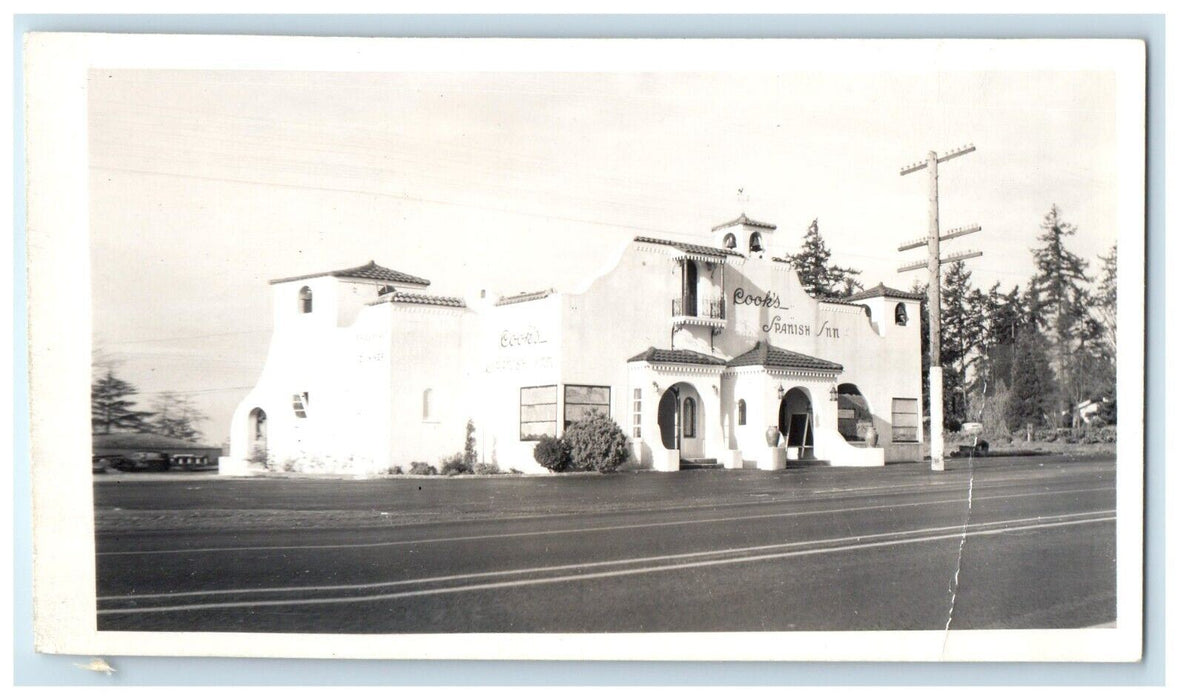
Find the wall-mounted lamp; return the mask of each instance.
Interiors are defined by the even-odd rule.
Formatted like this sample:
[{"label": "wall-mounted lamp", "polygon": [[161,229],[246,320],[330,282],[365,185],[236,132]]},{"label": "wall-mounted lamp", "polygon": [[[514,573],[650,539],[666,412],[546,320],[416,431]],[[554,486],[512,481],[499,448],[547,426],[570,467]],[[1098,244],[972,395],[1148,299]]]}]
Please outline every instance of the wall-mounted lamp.
[{"label": "wall-mounted lamp", "polygon": [[660,386],[654,381],[652,381],[652,385],[656,393],[660,391]]},{"label": "wall-mounted lamp", "polygon": [[714,394],[718,394],[719,396],[719,388],[715,383],[712,387]]},{"label": "wall-mounted lamp", "polygon": [[784,398],[785,391],[784,387],[780,383],[777,390],[777,396],[780,401]]},{"label": "wall-mounted lamp", "polygon": [[830,400],[834,402],[838,401],[838,391],[835,385],[830,388],[829,395]]}]

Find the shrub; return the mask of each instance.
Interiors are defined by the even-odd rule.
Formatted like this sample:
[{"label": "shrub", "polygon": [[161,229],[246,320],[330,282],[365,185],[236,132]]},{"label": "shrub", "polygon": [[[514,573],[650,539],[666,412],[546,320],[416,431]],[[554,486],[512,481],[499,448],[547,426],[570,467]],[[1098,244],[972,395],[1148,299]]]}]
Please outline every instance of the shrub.
[{"label": "shrub", "polygon": [[475,447],[476,441],[474,436],[475,428],[472,419],[467,421],[466,430],[466,435],[463,454],[464,463],[468,471],[472,472],[474,466],[477,462],[477,455]]},{"label": "shrub", "polygon": [[392,475],[399,475],[404,473],[404,470],[402,466],[397,464],[392,464],[394,465],[389,466],[386,473]]},{"label": "shrub", "polygon": [[411,467],[408,473],[412,475],[437,475],[437,469],[433,466],[424,462],[412,462]]},{"label": "shrub", "polygon": [[459,474],[472,473],[472,466],[466,462],[466,458],[461,452],[442,459],[440,474],[447,476],[451,476]]},{"label": "shrub", "polygon": [[473,473],[483,475],[497,474],[501,472],[497,465],[490,463],[480,462],[475,465],[473,469]]},{"label": "shrub", "polygon": [[549,436],[545,436],[540,439],[533,452],[535,459],[540,465],[553,472],[561,472],[568,468],[570,463],[570,447],[565,439]]},{"label": "shrub", "polygon": [[596,413],[573,424],[565,432],[563,440],[569,445],[571,463],[576,470],[583,471],[596,470],[603,473],[614,472],[628,457],[627,439],[621,428],[609,417]]}]

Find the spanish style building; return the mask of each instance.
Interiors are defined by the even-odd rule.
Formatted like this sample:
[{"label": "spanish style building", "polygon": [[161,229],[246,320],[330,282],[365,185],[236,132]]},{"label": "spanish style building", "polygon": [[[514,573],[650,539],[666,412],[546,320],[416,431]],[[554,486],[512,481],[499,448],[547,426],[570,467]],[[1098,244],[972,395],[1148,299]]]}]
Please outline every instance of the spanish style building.
[{"label": "spanish style building", "polygon": [[701,466],[774,469],[801,464],[868,466],[921,459],[920,295],[878,286],[844,300],[814,299],[804,291],[789,260],[769,255],[777,227],[742,215],[694,242],[639,236],[630,241],[612,269],[577,290],[548,290],[502,297],[482,293],[471,299],[429,293],[430,281],[375,264],[271,281],[274,331],[263,374],[232,417],[230,455],[220,462],[223,473],[243,473],[265,462],[299,464],[301,469],[367,474],[421,461],[433,464],[462,450],[468,421],[474,422],[478,458],[507,470],[538,471],[532,452],[541,435],[561,436],[566,426],[596,411],[608,414],[624,429],[637,463],[662,471]]}]

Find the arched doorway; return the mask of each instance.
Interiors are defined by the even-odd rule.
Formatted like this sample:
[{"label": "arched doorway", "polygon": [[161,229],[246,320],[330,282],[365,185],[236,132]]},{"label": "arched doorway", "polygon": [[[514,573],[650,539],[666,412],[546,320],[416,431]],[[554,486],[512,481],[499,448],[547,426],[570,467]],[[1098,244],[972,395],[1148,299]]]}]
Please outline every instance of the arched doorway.
[{"label": "arched doorway", "polygon": [[267,417],[265,412],[262,408],[256,407],[249,412],[248,441],[250,446],[248,458],[254,461],[267,462]]},{"label": "arched doorway", "polygon": [[659,400],[657,419],[664,448],[679,451],[681,459],[703,458],[704,407],[698,393],[692,385],[681,382],[669,387]]},{"label": "arched doorway", "polygon": [[867,401],[855,384],[847,383],[837,385],[837,430],[847,441],[864,443],[867,428],[872,425],[872,416]]},{"label": "arched doorway", "polygon": [[795,387],[785,393],[780,403],[779,418],[779,429],[788,451],[788,457],[798,459],[810,459],[814,457],[813,451],[814,441],[811,398],[806,389]]}]

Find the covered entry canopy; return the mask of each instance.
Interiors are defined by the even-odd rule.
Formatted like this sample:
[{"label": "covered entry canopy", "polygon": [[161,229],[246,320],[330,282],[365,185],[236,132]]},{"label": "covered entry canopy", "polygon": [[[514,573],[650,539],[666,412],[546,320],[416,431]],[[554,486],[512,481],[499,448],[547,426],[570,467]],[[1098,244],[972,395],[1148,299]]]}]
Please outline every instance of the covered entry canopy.
[{"label": "covered entry canopy", "polygon": [[828,375],[836,375],[843,371],[843,366],[837,363],[773,346],[764,341],[759,341],[752,349],[726,362],[729,367],[760,366],[770,369],[789,369],[819,372]]},{"label": "covered entry canopy", "polygon": [[677,471],[685,460],[716,460],[725,448],[720,419],[721,374],[726,370],[726,359],[686,349],[659,349],[651,347],[627,360],[631,373],[632,434],[639,442],[636,448],[651,461],[657,470]]}]

